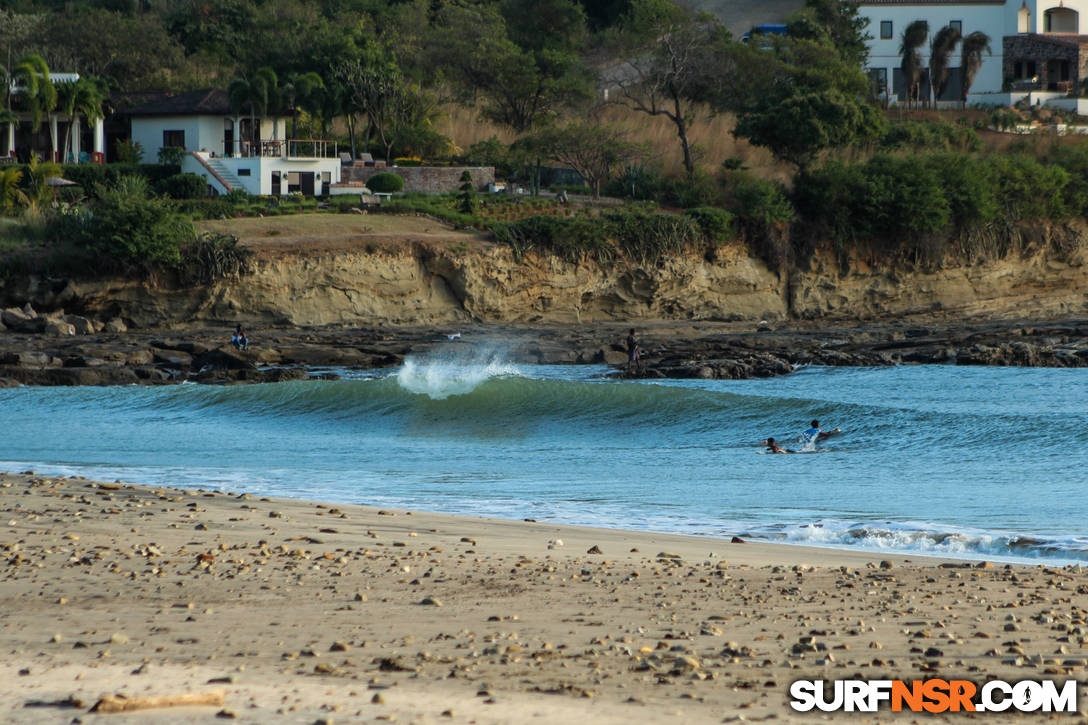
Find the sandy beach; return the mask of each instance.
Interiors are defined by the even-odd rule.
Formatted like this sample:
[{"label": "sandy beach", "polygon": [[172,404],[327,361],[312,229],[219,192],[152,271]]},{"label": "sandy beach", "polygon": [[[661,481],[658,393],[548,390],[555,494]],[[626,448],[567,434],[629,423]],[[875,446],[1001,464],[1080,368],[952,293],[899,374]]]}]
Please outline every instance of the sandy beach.
[{"label": "sandy beach", "polygon": [[[1005,721],[1011,714],[797,714],[789,707],[789,683],[799,679],[1066,679],[1083,678],[1088,658],[1088,574],[1076,568],[1008,566],[467,517],[43,476],[0,474],[2,581],[0,588],[0,720],[12,723],[207,722],[220,718],[240,722],[571,723],[790,721]],[[212,704],[113,714],[88,712],[106,694],[137,698],[212,693]],[[1082,720],[1088,702],[1082,685],[1078,702]]]}]

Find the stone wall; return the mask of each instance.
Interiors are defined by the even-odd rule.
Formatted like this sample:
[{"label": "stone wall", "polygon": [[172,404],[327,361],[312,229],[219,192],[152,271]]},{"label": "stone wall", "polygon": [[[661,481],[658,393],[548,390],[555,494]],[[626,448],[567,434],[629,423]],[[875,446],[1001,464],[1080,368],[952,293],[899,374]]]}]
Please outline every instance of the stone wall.
[{"label": "stone wall", "polygon": [[1035,62],[1035,74],[1038,78],[1038,88],[1047,89],[1050,85],[1063,82],[1058,73],[1057,62],[1064,61],[1068,63],[1069,75],[1067,80],[1075,90],[1080,88],[1080,84],[1088,72],[1088,46],[1082,45],[1077,38],[1057,38],[1034,34],[1007,36],[1003,39],[1004,70],[1004,78],[1017,81],[1016,63]]},{"label": "stone wall", "polygon": [[460,178],[464,171],[469,171],[476,189],[482,191],[487,189],[488,185],[495,181],[494,167],[384,167],[345,165],[342,169],[342,183],[367,181],[376,174],[388,172],[396,174],[405,180],[405,191],[433,193],[443,193],[456,191],[461,184]]}]

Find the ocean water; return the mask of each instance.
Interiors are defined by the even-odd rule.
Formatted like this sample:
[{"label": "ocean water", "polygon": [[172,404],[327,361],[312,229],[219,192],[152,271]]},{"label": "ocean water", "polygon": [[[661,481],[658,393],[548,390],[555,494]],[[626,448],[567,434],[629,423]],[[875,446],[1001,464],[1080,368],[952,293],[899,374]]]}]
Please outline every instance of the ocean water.
[{"label": "ocean water", "polygon": [[[872,368],[807,368],[784,378],[743,381],[622,381],[607,379],[604,367],[512,365],[493,350],[410,359],[396,371],[342,372],[346,379],[261,385],[80,388],[23,388],[0,390],[0,470],[57,474],[447,512],[713,536],[738,535],[788,543],[1001,560],[1067,563],[1088,561],[1088,370],[919,366]],[[790,448],[804,448],[797,438],[813,418],[845,432],[797,455],[764,455],[758,442],[771,435]]]}]

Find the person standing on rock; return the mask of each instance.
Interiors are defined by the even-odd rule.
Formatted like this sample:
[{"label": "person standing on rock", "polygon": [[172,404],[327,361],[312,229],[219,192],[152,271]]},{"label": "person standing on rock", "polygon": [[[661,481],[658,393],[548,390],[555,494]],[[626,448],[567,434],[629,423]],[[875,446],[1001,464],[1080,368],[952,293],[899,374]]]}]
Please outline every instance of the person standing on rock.
[{"label": "person standing on rock", "polygon": [[626,339],[626,344],[628,356],[627,372],[630,373],[635,369],[641,369],[640,357],[637,339],[635,336],[635,329],[631,328]]}]

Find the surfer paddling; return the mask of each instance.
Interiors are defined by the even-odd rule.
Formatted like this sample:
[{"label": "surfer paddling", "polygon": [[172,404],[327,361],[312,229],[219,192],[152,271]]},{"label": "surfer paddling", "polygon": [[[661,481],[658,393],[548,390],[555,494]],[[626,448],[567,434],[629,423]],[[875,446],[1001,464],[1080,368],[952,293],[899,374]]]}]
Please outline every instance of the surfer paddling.
[{"label": "surfer paddling", "polygon": [[810,428],[804,432],[803,437],[805,443],[814,444],[825,439],[842,432],[840,428],[836,428],[830,431],[823,431],[820,427],[819,420],[812,420]]},{"label": "surfer paddling", "polygon": [[786,454],[795,453],[795,451],[781,448],[776,442],[773,437],[768,437],[764,442],[766,446],[766,453],[775,454]]}]

